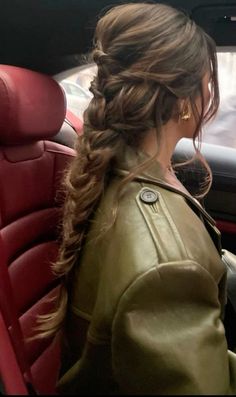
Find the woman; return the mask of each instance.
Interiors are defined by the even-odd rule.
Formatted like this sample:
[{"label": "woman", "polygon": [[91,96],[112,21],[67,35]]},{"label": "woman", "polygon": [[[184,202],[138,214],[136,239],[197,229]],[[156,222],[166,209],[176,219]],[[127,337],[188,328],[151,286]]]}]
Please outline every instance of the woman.
[{"label": "woman", "polygon": [[[214,222],[197,201],[185,189],[177,179],[171,167],[171,158],[177,142],[184,137],[192,138],[198,155],[209,174],[209,169],[199,153],[197,143],[202,125],[216,114],[219,101],[215,45],[208,35],[183,13],[165,5],[144,3],[123,5],[111,9],[97,24],[93,57],[98,67],[97,75],[90,88],[94,96],[87,110],[83,137],[77,144],[77,155],[66,178],[67,197],[64,218],[64,232],[59,259],[54,270],[63,277],[64,283],[56,312],[51,316],[45,334],[56,332],[64,326],[64,350],[62,374],[58,387],[59,393],[136,394],[231,394],[236,392],[236,356],[228,350],[222,321],[225,302],[226,271],[221,258],[220,237]],[[209,190],[210,178],[204,192]]]}]

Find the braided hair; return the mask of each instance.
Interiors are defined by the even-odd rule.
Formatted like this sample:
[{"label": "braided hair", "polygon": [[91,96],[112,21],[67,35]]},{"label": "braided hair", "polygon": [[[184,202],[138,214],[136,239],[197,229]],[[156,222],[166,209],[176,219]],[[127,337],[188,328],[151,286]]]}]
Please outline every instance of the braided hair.
[{"label": "braided hair", "polygon": [[[68,301],[67,293],[68,279],[77,261],[89,222],[109,181],[109,177],[115,158],[127,145],[138,148],[149,130],[155,128],[157,139],[161,139],[162,128],[170,119],[179,115],[178,100],[184,98],[189,99],[196,121],[196,130],[194,134],[194,142],[200,134],[202,124],[214,115],[218,107],[219,99],[215,45],[208,35],[182,12],[165,5],[138,3],[118,6],[111,9],[99,21],[96,28],[93,58],[97,66],[97,73],[90,87],[93,97],[84,115],[84,133],[78,140],[76,147],[77,154],[65,178],[66,196],[63,221],[63,233],[58,260],[53,267],[54,272],[64,280],[55,310],[52,314],[44,317],[44,321],[40,326],[42,336],[53,334],[60,329],[65,321]],[[204,102],[202,80],[206,72],[210,73],[211,91],[211,100],[206,115],[204,111]],[[196,97],[200,95],[202,103],[202,113],[198,114],[195,104]],[[134,170],[121,184],[127,183],[136,175]],[[152,158],[141,166],[147,168]]]}]

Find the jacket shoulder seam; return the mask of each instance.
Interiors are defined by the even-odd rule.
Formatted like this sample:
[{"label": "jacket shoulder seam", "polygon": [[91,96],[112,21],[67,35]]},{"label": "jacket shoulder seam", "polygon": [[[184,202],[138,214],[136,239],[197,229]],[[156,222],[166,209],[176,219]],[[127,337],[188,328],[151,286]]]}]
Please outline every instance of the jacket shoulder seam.
[{"label": "jacket shoulder seam", "polygon": [[119,298],[116,307],[115,306],[113,320],[115,316],[118,308],[120,304],[120,302],[124,296],[136,283],[150,273],[155,270],[159,272],[159,271],[162,267],[166,267],[170,265],[176,266],[177,265],[192,264],[196,266],[201,271],[206,275],[210,277],[211,281],[215,284],[217,284],[216,280],[214,278],[208,270],[206,269],[199,263],[190,258],[185,258],[187,259],[174,261],[165,262],[158,264],[156,264],[151,267],[145,271],[135,277],[122,293]]}]

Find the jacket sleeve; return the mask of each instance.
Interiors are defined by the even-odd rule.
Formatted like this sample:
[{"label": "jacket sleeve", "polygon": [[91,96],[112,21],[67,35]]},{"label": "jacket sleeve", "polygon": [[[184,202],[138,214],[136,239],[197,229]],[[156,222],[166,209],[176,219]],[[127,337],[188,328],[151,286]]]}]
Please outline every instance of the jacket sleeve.
[{"label": "jacket sleeve", "polygon": [[179,263],[169,263],[156,266],[137,278],[129,287],[120,299],[113,322],[112,331],[112,360],[114,375],[121,388],[125,393],[138,394],[159,394],[163,395],[176,394],[236,394],[236,355],[228,350],[225,336],[224,327],[220,318],[220,304],[218,298],[218,285],[209,272],[195,262],[189,261]]}]

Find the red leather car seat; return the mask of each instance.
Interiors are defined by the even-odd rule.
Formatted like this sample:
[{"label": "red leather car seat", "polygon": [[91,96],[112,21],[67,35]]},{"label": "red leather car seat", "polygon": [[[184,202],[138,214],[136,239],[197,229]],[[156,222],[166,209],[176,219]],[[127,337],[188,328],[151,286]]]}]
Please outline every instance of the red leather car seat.
[{"label": "red leather car seat", "polygon": [[[28,70],[12,66],[0,65],[0,235],[6,256],[0,255],[0,266],[7,266],[8,275],[10,279],[13,296],[5,296],[10,314],[8,318],[2,313],[3,318],[10,333],[12,340],[18,347],[15,352],[22,370],[22,360],[18,356],[23,356],[23,362],[28,364],[32,374],[33,384],[40,394],[53,394],[55,390],[55,384],[59,368],[59,346],[55,340],[43,339],[22,342],[19,350],[19,338],[31,336],[37,314],[49,312],[51,303],[46,299],[58,292],[58,282],[53,275],[51,269],[51,263],[56,260],[58,251],[58,234],[62,200],[58,199],[57,194],[63,174],[68,164],[74,156],[74,152],[71,148],[49,141],[60,129],[66,113],[66,105],[63,92],[59,85],[50,77]],[[13,333],[15,315],[21,327]]]},{"label": "red leather car seat", "polygon": [[[30,382],[31,378],[31,374],[25,374],[29,368],[28,364],[21,363],[21,357],[24,352],[22,348],[22,341],[23,337],[21,331],[17,315],[16,314],[13,296],[13,293],[5,260],[5,252],[2,240],[0,234],[0,251],[1,255],[0,278],[1,287],[0,288],[0,394],[15,395],[19,394],[24,395],[30,394],[27,388],[27,382]],[[17,354],[19,349],[19,357]]]}]

